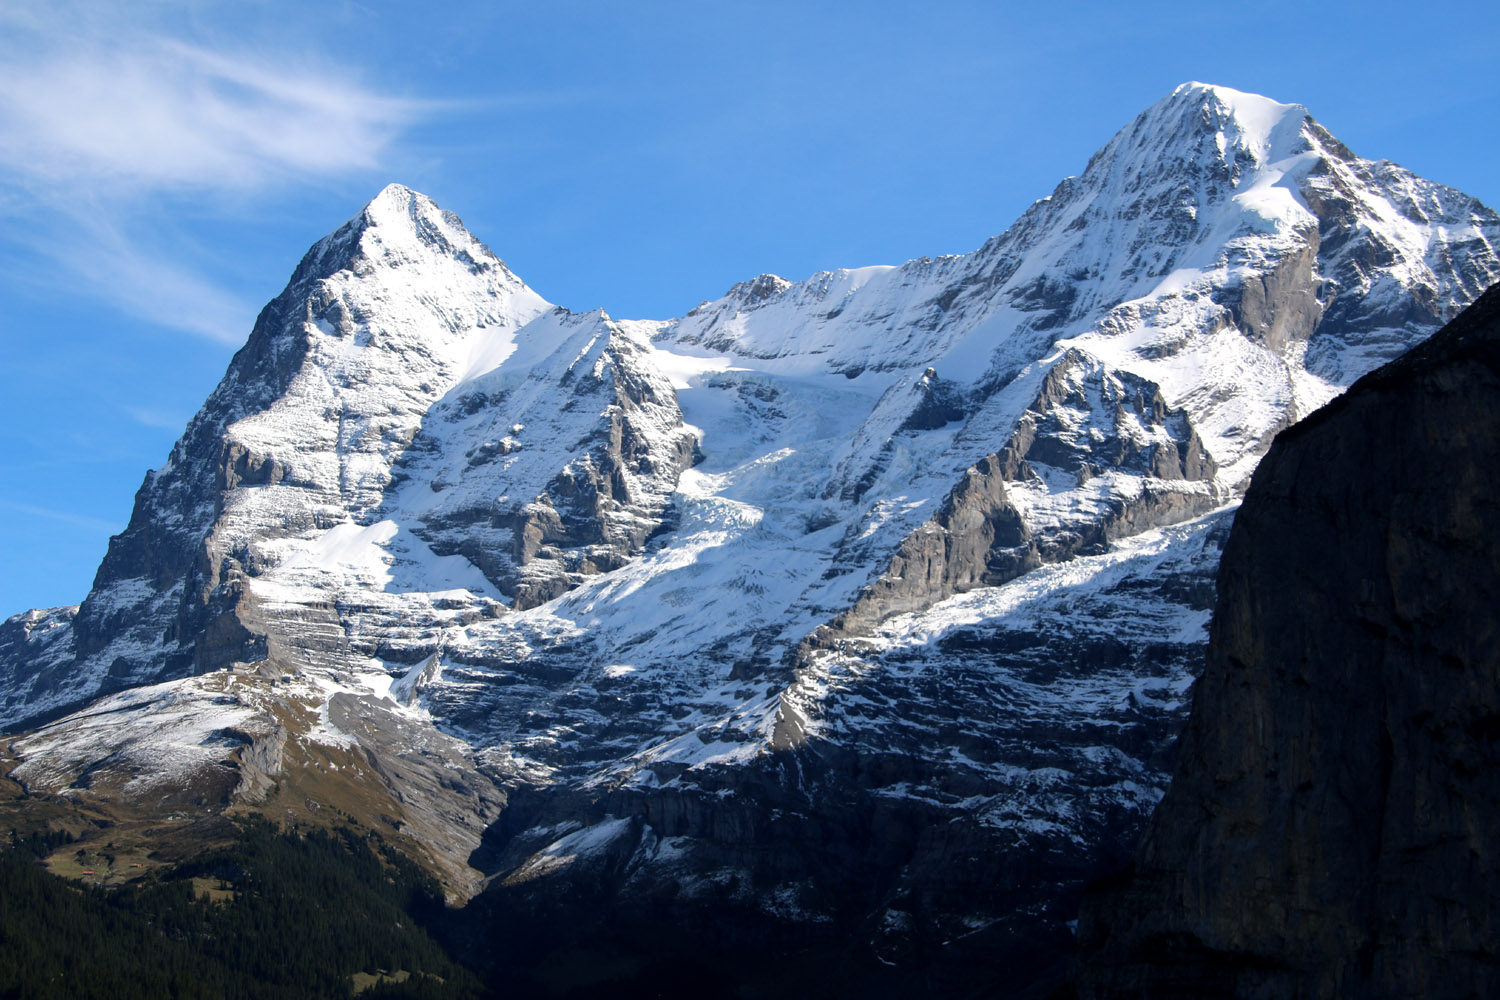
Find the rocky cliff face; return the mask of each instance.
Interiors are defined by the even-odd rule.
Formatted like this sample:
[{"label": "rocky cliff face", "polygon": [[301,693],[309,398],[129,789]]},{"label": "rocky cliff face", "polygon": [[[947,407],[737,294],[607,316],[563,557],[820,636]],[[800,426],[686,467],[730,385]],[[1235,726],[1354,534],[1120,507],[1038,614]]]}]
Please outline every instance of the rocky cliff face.
[{"label": "rocky cliff face", "polygon": [[[1213,487],[1217,470],[1184,411],[1167,406],[1159,386],[1126,372],[1117,372],[1082,352],[1069,349],[1048,370],[1036,399],[1020,415],[1005,447],[967,469],[930,519],[904,538],[886,571],[859,594],[851,609],[812,637],[813,643],[826,644],[832,637],[862,632],[895,614],[925,609],[943,598],[984,586],[998,586],[1044,564],[1107,551],[1109,539],[1130,536],[1159,525],[1178,523],[1219,506],[1225,495]],[[1029,498],[1042,498],[1050,517],[1033,508],[1022,514],[1005,484],[1019,484]],[[1135,481],[1112,483],[1086,503],[1077,503],[1095,475]],[[918,385],[925,395],[915,413],[925,417],[939,397],[926,376]],[[1053,494],[1069,498],[1060,504]]]},{"label": "rocky cliff face", "polygon": [[1500,820],[1500,616],[1500,292],[1497,287],[1410,355],[1360,380],[1347,394],[1281,435],[1256,472],[1224,551],[1207,667],[1197,689],[1177,772],[1130,870],[1089,899],[1079,923],[1082,997],[1468,997],[1500,991],[1500,877],[1492,845]]},{"label": "rocky cliff face", "polygon": [[396,185],[309,253],[163,467],[149,476],[83,607],[25,613],[0,626],[0,722],[12,733],[0,764],[34,801],[154,809],[156,787],[208,811],[253,808],[300,818],[352,814],[430,860],[458,896],[479,891],[500,910],[607,891],[620,919],[701,924],[695,906],[848,942],[869,968],[920,967],[970,947],[982,980],[987,941],[1023,954],[1066,939],[1069,894],[1127,848],[1161,791],[1204,640],[1213,569],[1232,507],[1271,437],[1377,364],[1420,341],[1500,274],[1500,217],[1458,192],[1350,154],[1298,106],[1192,83],[1148,109],[1010,228],[971,254],[818,274],[800,283],[762,275],[672,321],[627,321],[551,307],[430,200]]}]

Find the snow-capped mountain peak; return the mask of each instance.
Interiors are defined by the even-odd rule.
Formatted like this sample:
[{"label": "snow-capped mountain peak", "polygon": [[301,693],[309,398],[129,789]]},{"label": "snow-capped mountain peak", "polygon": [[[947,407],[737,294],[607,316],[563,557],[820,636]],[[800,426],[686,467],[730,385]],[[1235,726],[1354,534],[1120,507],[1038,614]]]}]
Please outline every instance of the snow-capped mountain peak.
[{"label": "snow-capped mountain peak", "polygon": [[1310,114],[1302,104],[1283,104],[1265,97],[1215,85],[1190,82],[1181,85],[1146,112],[1142,117],[1155,121],[1168,117],[1196,118],[1203,128],[1215,136],[1216,146],[1221,133],[1226,154],[1231,149],[1249,154],[1257,164],[1265,165],[1302,151],[1305,144],[1299,138],[1304,123]]},{"label": "snow-capped mountain peak", "polygon": [[[76,720],[17,744],[38,787],[90,768],[150,768],[142,747],[162,703],[217,703],[225,667],[247,689],[235,731],[280,734],[287,761],[357,744],[378,764],[381,802],[423,803],[445,872],[466,875],[480,831],[516,792],[490,875],[558,870],[557,852],[608,847],[630,878],[718,892],[705,866],[751,865],[785,814],[819,830],[833,810],[867,842],[871,816],[901,815],[889,828],[962,830],[946,860],[998,842],[1081,868],[1103,838],[1127,838],[1166,780],[1159,751],[1180,715],[1202,641],[1218,541],[1233,504],[1272,436],[1432,330],[1500,276],[1500,217],[1470,197],[1349,152],[1299,106],[1189,83],[1146,110],[1005,231],[971,253],[820,273],[800,281],[760,274],[675,320],[629,321],[549,305],[431,199],[394,184],[307,254],[162,469],[149,476],[83,607],[14,617],[0,631],[0,716],[13,722],[130,687],[143,690],[117,745]],[[852,861],[931,889],[942,846],[912,841]],[[817,913],[815,858],[772,895],[787,912]],[[984,904],[984,919],[1037,907],[1020,889]],[[976,915],[937,912],[943,941]],[[998,885],[998,871],[942,884]],[[208,747],[196,722],[180,739]]]},{"label": "snow-capped mountain peak", "polygon": [[438,207],[429,197],[397,183],[392,183],[375,196],[346,226],[359,233],[360,246],[369,257],[397,264],[418,254],[434,251],[468,261],[476,270],[505,266],[491,250],[469,233],[457,216]]}]

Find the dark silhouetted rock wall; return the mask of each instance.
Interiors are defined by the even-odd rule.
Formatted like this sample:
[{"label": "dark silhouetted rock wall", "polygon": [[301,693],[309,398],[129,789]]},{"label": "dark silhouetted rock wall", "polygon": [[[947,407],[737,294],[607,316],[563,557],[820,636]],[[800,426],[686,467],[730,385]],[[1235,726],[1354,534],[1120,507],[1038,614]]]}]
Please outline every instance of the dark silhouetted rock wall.
[{"label": "dark silhouetted rock wall", "polygon": [[1224,552],[1208,662],[1197,691],[1177,773],[1129,870],[1087,898],[1078,927],[1080,997],[1475,997],[1500,995],[1500,416],[1500,289],[1498,285],[1424,345],[1358,382],[1346,395],[1281,435],[1257,471]]}]

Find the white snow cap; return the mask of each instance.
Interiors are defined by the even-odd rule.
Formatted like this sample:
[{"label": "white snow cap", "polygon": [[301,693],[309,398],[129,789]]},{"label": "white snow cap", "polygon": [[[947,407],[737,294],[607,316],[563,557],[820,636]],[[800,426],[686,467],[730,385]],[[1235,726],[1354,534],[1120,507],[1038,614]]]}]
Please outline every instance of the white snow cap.
[{"label": "white snow cap", "polygon": [[1268,110],[1284,113],[1292,111],[1305,115],[1308,110],[1301,104],[1281,104],[1269,98],[1223,86],[1194,81],[1189,81],[1178,86],[1162,103],[1187,96],[1198,104],[1213,98],[1237,114],[1242,111],[1252,114],[1261,114]]},{"label": "white snow cap", "polygon": [[369,225],[390,225],[428,213],[441,214],[440,210],[430,198],[399,183],[394,182],[385,186],[353,219],[362,219]]},{"label": "white snow cap", "polygon": [[1288,141],[1299,135],[1303,124],[1309,116],[1308,110],[1301,104],[1283,104],[1266,97],[1211,84],[1191,82],[1181,85],[1142,116],[1148,118],[1160,110],[1173,109],[1170,113],[1201,108],[1210,115],[1204,124],[1223,134],[1230,144],[1251,153],[1257,162],[1266,163],[1290,152]]},{"label": "white snow cap", "polygon": [[372,242],[382,248],[386,255],[396,260],[423,247],[433,247],[448,253],[466,254],[476,262],[502,264],[498,257],[468,231],[457,216],[441,208],[429,197],[398,183],[391,183],[384,188],[349,222],[361,235],[361,243],[369,252]]}]

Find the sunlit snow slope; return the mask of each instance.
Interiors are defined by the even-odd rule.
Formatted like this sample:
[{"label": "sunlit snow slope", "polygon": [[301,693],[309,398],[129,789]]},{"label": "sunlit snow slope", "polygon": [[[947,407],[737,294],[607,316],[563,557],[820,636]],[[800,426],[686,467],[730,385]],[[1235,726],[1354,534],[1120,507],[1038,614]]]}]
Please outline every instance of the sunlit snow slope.
[{"label": "sunlit snow slope", "polygon": [[[118,770],[120,794],[149,795],[168,776],[179,785],[226,753],[273,746],[228,794],[265,800],[277,778],[334,747],[362,746],[375,801],[398,800],[451,884],[531,893],[605,855],[624,900],[669,880],[690,899],[778,853],[775,892],[745,890],[744,905],[815,921],[843,912],[814,874],[842,868],[869,883],[871,941],[895,960],[912,938],[1023,931],[1131,837],[1164,788],[1172,742],[1201,650],[1220,538],[1249,475],[1274,434],[1427,335],[1499,277],[1500,217],[1467,195],[1353,154],[1298,106],[1190,83],[1148,109],[1003,233],[970,254],[815,275],[799,284],[764,274],[672,321],[623,321],[551,307],[432,201],[395,184],[307,255],[161,469],[149,474],[83,605],[17,615],[0,627],[0,696],[20,779],[40,795]],[[163,706],[218,704],[222,724]]]}]

